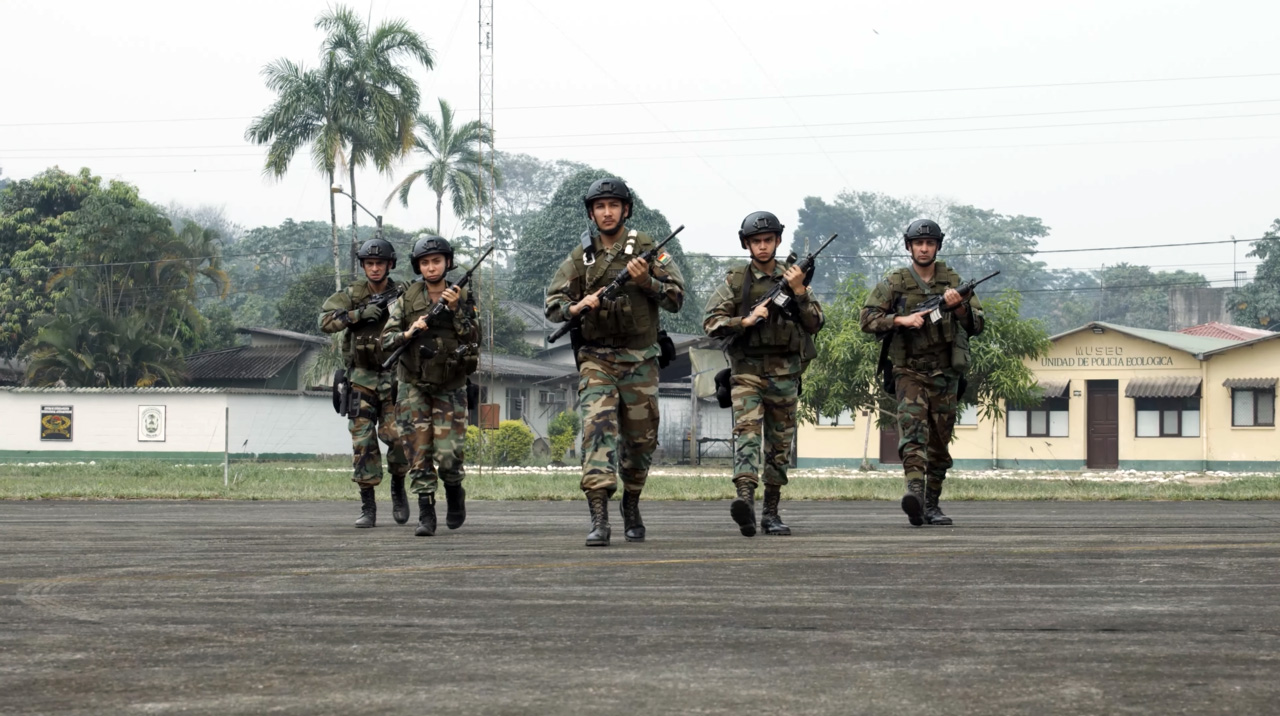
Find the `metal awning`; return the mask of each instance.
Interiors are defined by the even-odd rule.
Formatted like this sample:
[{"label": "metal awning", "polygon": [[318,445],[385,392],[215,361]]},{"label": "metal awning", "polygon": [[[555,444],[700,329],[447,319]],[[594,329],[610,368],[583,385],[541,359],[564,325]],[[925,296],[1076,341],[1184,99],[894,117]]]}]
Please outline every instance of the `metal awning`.
[{"label": "metal awning", "polygon": [[1278,379],[1274,377],[1266,377],[1264,378],[1234,378],[1225,380],[1223,386],[1230,389],[1274,390]]},{"label": "metal awning", "polygon": [[1037,378],[1037,386],[1043,391],[1043,398],[1057,398],[1066,397],[1067,391],[1070,383],[1070,379],[1055,379]]},{"label": "metal awning", "polygon": [[1125,398],[1180,398],[1197,396],[1200,392],[1201,378],[1197,376],[1167,376],[1165,377],[1144,377],[1132,379],[1128,382],[1125,391]]}]

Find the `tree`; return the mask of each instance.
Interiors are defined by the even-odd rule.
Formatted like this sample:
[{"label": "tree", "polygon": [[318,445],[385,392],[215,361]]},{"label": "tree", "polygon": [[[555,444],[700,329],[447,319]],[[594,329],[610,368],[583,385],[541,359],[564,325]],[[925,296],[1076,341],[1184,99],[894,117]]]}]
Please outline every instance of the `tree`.
[{"label": "tree", "polygon": [[1169,292],[1171,287],[1186,286],[1207,286],[1208,282],[1202,274],[1180,270],[1172,272],[1154,272],[1147,266],[1120,263],[1114,266],[1109,266],[1096,273],[1101,289],[1096,307],[1097,320],[1129,326],[1169,330]]},{"label": "tree", "polygon": [[[591,168],[582,163],[565,160],[545,161],[526,154],[516,154],[498,151],[495,155],[495,165],[502,180],[494,199],[493,232],[501,247],[510,248],[515,246],[532,216],[547,204],[563,181],[573,173]],[[474,231],[476,222],[475,215],[468,215],[463,225]]]},{"label": "tree", "polygon": [[908,223],[917,216],[918,210],[913,203],[878,193],[877,192],[841,192],[830,205],[819,197],[806,197],[799,213],[799,221],[790,250],[800,256],[817,248],[834,233],[840,234],[821,256],[817,264],[812,286],[819,296],[831,296],[844,277],[859,274],[877,280],[889,266],[898,264],[905,255],[901,236]]},{"label": "tree", "polygon": [[347,167],[351,205],[351,236],[350,257],[352,276],[357,273],[356,253],[358,246],[356,169],[372,162],[380,172],[390,173],[393,161],[413,147],[413,130],[419,103],[419,87],[402,64],[403,60],[415,62],[430,71],[434,66],[433,56],[424,39],[402,20],[387,20],[371,30],[351,8],[340,5],[329,10],[316,21],[316,27],[326,32],[323,50],[333,61],[340,88],[338,101],[347,105],[341,114],[354,119],[342,132],[348,150]]},{"label": "tree", "polygon": [[[487,178],[480,151],[481,145],[493,145],[492,129],[479,120],[470,121],[455,127],[455,115],[449,103],[441,97],[439,101],[440,119],[424,113],[418,115],[417,126],[419,131],[413,140],[413,146],[428,159],[425,167],[410,172],[395,188],[385,201],[384,206],[398,196],[401,205],[407,207],[410,190],[421,179],[436,196],[436,230],[441,231],[443,198],[446,192],[450,195],[452,211],[456,217],[465,217],[487,201],[490,190],[486,185]],[[502,179],[495,167],[493,181],[498,182]]]},{"label": "tree", "polygon": [[1233,319],[1238,325],[1261,328],[1272,331],[1280,331],[1280,219],[1276,219],[1247,256],[1261,259],[1261,263],[1256,267],[1253,280],[1248,284],[1230,293],[1228,302]]},{"label": "tree", "polygon": [[[543,305],[545,287],[559,266],[579,240],[581,233],[591,225],[586,216],[583,199],[592,182],[601,178],[617,176],[604,170],[590,169],[574,173],[562,183],[548,204],[530,219],[518,245],[512,275],[510,294],[513,299]],[[647,206],[632,186],[633,208],[632,217],[625,223],[628,227],[644,231],[660,241],[671,232],[670,224],[662,213]],[[695,295],[687,293],[681,312],[675,316],[662,312],[662,320],[665,328],[676,332],[701,333],[702,315],[702,301]],[[666,246],[683,273],[687,261],[677,238]]]},{"label": "tree", "polygon": [[10,180],[2,178],[3,172],[0,168],[0,191],[7,187],[11,182]]},{"label": "tree", "polygon": [[329,273],[327,266],[314,266],[301,274],[292,282],[276,306],[276,327],[300,333],[315,335],[323,335],[318,326],[319,309],[332,292],[328,284]]},{"label": "tree", "polygon": [[245,139],[259,145],[270,144],[265,165],[265,173],[276,178],[285,175],[296,151],[310,144],[313,166],[327,177],[326,191],[329,201],[331,221],[332,254],[335,288],[340,288],[342,272],[340,244],[338,240],[335,197],[330,188],[334,181],[338,157],[343,148],[345,139],[352,127],[359,127],[360,117],[353,116],[344,96],[337,58],[331,52],[317,69],[308,69],[287,59],[279,59],[263,68],[262,73],[268,88],[277,94],[277,98],[264,114],[256,118],[246,130]]},{"label": "tree", "polygon": [[102,192],[102,180],[85,169],[76,174],[70,174],[55,167],[27,179],[12,183],[0,196],[0,358],[10,359],[16,356],[21,346],[36,334],[35,320],[51,312],[65,290],[48,291],[45,286],[53,273],[50,267],[74,262],[63,239],[66,234],[68,220],[87,198]]}]

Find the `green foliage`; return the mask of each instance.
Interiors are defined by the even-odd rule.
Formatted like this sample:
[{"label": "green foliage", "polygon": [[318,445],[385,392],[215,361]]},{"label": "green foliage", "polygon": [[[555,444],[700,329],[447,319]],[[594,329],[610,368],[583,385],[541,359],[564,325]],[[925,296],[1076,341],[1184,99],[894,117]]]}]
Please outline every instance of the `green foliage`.
[{"label": "green foliage", "polygon": [[565,410],[556,415],[550,422],[548,429],[548,434],[550,445],[550,455],[552,462],[562,462],[567,454],[574,446],[578,433],[581,428],[581,419],[577,412],[572,410]]},{"label": "green foliage", "polygon": [[901,236],[907,224],[920,212],[911,202],[873,192],[845,192],[840,193],[830,204],[818,196],[805,197],[790,250],[800,256],[805,256],[806,242],[809,250],[815,250],[833,233],[840,234],[818,261],[812,286],[821,296],[830,296],[845,277],[857,274],[877,280],[889,266],[901,263],[895,256],[905,256]]},{"label": "green foliage", "polygon": [[1228,303],[1234,322],[1239,325],[1280,332],[1280,219],[1276,219],[1264,235],[1264,239],[1257,242],[1248,256],[1263,261],[1256,267],[1253,280],[1245,286],[1229,294]]},{"label": "green foliage", "polygon": [[[443,197],[447,192],[451,199],[451,209],[456,217],[463,218],[469,216],[480,206],[486,203],[490,190],[488,186],[489,177],[482,163],[481,147],[493,144],[493,131],[481,121],[475,119],[455,127],[455,115],[449,103],[441,97],[439,101],[440,119],[425,113],[418,114],[416,122],[419,132],[412,140],[412,145],[426,158],[426,166],[411,172],[396,186],[386,200],[387,205],[394,198],[398,198],[402,206],[408,207],[410,191],[416,182],[421,181],[435,194],[435,225],[438,232],[442,224]],[[500,185],[502,176],[495,166],[493,181]]]},{"label": "green foliage", "polygon": [[1038,359],[1046,355],[1051,345],[1042,323],[1034,319],[1025,319],[1020,317],[1021,297],[1016,291],[1007,290],[998,295],[982,299],[985,318],[984,332],[970,339],[970,368],[967,376],[969,387],[962,399],[965,404],[977,404],[983,416],[993,418],[1002,414],[1001,403],[1029,404],[1040,398],[1033,374],[1023,361]]},{"label": "green foliage", "polygon": [[[589,169],[577,172],[565,179],[548,204],[529,220],[518,244],[510,290],[512,299],[543,305],[545,288],[560,264],[580,241],[581,233],[591,225],[586,216],[583,199],[592,182],[601,178],[618,176],[604,170]],[[634,202],[632,217],[626,221],[626,227],[644,231],[660,241],[669,234],[672,228],[662,213],[647,206],[634,186],[630,186]],[[691,293],[687,295],[682,309],[676,316],[663,312],[661,318],[664,329],[683,333],[701,333],[703,301]],[[683,273],[686,264],[684,252],[679,237],[666,246]]]},{"label": "green foliage", "polygon": [[1170,330],[1169,307],[1169,292],[1172,287],[1205,287],[1209,285],[1203,274],[1179,270],[1171,272],[1154,272],[1147,266],[1122,263],[1114,266],[1108,266],[1096,274],[1103,290],[1097,292],[1099,304],[1094,308],[1097,320],[1129,326],[1165,330]]},{"label": "green foliage", "polygon": [[493,353],[531,357],[535,354],[536,348],[524,339],[525,326],[523,322],[510,314],[500,302],[491,301],[488,308],[492,309],[492,316],[488,310],[483,310],[482,320],[491,324],[485,328],[485,335],[481,337],[486,351],[488,350],[488,330],[492,327]]},{"label": "green foliage", "polygon": [[322,335],[318,325],[318,320],[321,305],[333,292],[329,281],[332,275],[327,266],[315,266],[298,276],[286,291],[276,306],[276,327],[305,334]]},{"label": "green foliage", "polygon": [[521,421],[501,421],[497,430],[485,430],[483,435],[484,449],[480,450],[481,430],[475,426],[468,426],[465,442],[465,450],[469,461],[485,465],[523,465],[529,461],[535,434]]},{"label": "green foliage", "polygon": [[[530,219],[548,203],[559,186],[570,174],[590,168],[586,165],[566,160],[545,161],[526,154],[516,154],[498,151],[495,155],[495,165],[502,180],[500,189],[495,196],[495,210],[492,218],[494,231],[500,247],[511,248],[517,245]],[[474,230],[476,222],[475,215],[468,215],[464,224]]]}]

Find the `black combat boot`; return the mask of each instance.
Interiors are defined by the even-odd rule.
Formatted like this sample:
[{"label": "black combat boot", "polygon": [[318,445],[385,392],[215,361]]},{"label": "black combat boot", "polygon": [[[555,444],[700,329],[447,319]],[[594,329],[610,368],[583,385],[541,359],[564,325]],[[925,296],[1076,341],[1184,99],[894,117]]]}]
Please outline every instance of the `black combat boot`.
[{"label": "black combat boot", "polygon": [[640,495],[639,491],[624,490],[620,505],[620,511],[624,525],[624,537],[627,542],[644,542],[646,532],[638,506]]},{"label": "black combat boot", "polygon": [[755,486],[743,478],[734,482],[737,496],[731,503],[731,516],[738,525],[743,536],[754,536],[757,531],[754,509],[754,496]]},{"label": "black combat boot", "polygon": [[939,507],[939,500],[941,492],[941,485],[933,485],[931,484],[926,486],[925,497],[924,520],[927,524],[936,525],[948,526],[953,524],[952,519],[944,514]]},{"label": "black combat boot", "polygon": [[360,493],[362,505],[360,517],[356,521],[354,526],[358,528],[371,528],[376,526],[376,501],[374,488],[370,487],[360,487]]},{"label": "black combat boot", "polygon": [[776,535],[787,536],[792,534],[790,528],[782,522],[778,513],[781,491],[781,487],[777,485],[765,485],[761,518],[761,525],[763,532],[767,535]]},{"label": "black combat boot", "polygon": [[608,520],[607,504],[610,494],[604,489],[589,490],[586,494],[592,521],[592,528],[586,539],[586,546],[590,547],[597,546],[609,546],[611,530]]},{"label": "black combat boot", "polygon": [[465,490],[461,484],[450,484],[446,483],[445,488],[447,504],[446,525],[449,529],[458,529],[466,520],[465,498]]},{"label": "black combat boot", "polygon": [[901,499],[901,507],[907,515],[911,525],[920,527],[923,523],[923,515],[925,484],[923,479],[913,478],[906,481],[907,491]]},{"label": "black combat boot", "polygon": [[418,496],[418,503],[420,514],[419,525],[415,532],[415,536],[434,536],[437,526],[437,519],[435,511],[435,497],[434,493],[429,494],[421,493]]},{"label": "black combat boot", "polygon": [[410,516],[410,512],[405,487],[405,475],[392,475],[391,482],[391,495],[393,506],[393,519],[398,524],[406,524]]}]

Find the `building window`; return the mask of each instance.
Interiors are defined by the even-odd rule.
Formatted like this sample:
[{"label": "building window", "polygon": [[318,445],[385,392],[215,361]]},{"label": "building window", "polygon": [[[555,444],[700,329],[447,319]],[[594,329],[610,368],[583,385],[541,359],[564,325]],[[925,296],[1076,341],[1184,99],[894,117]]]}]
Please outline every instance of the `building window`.
[{"label": "building window", "polygon": [[524,415],[527,408],[529,392],[527,388],[506,388],[506,395],[507,402],[506,409],[506,420],[520,420]]},{"label": "building window", "polygon": [[968,405],[958,413],[957,424],[965,426],[976,426],[978,423],[979,411],[977,405]]},{"label": "building window", "polygon": [[1275,426],[1275,390],[1245,389],[1232,389],[1232,426]]},{"label": "building window", "polygon": [[1200,416],[1199,396],[1184,398],[1135,398],[1136,418],[1136,437],[1198,437]]},{"label": "building window", "polygon": [[831,427],[852,427],[854,424],[854,417],[851,410],[845,409],[836,416],[819,415],[818,420],[818,426]]},{"label": "building window", "polygon": [[1046,398],[1036,405],[1028,407],[1016,407],[1007,405],[1006,431],[1008,437],[1068,437],[1068,413],[1069,400],[1065,398]]}]

